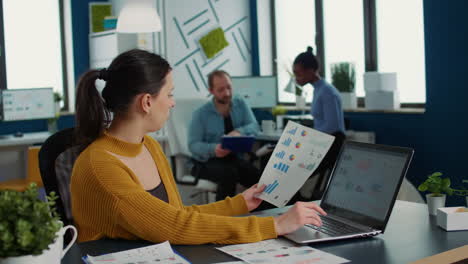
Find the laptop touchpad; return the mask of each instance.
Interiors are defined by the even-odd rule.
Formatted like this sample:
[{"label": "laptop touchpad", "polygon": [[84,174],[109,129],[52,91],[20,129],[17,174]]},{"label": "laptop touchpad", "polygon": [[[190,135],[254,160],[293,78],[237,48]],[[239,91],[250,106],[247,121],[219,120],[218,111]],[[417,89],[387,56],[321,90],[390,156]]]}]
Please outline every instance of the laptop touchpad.
[{"label": "laptop touchpad", "polygon": [[323,233],[317,231],[311,228],[305,226],[300,228],[294,232],[291,233],[284,236],[296,242],[300,243],[304,243],[308,241],[321,239],[325,238],[329,238],[330,236]]}]

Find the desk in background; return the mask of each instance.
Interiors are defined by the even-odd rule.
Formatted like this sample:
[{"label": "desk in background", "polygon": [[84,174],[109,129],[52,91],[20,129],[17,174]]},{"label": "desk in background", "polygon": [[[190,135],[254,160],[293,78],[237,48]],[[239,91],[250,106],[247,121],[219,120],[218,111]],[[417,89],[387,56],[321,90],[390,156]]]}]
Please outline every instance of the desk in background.
[{"label": "desk in background", "polygon": [[22,137],[16,137],[13,135],[2,135],[2,138],[0,138],[0,181],[9,180],[19,178],[26,178],[27,161],[27,157],[28,147],[34,145],[42,144],[51,134],[48,132],[35,132],[33,133],[24,133]]},{"label": "desk in background", "polygon": [[[433,255],[468,244],[468,231],[446,232],[435,224],[436,218],[428,215],[427,205],[401,201],[397,201],[384,234],[373,238],[366,238],[327,242],[309,245],[313,247],[350,260],[354,263],[406,263]],[[63,264],[82,264],[81,256],[88,254],[97,255],[114,252],[151,245],[152,243],[141,241],[109,240],[99,240],[74,245],[62,260]],[[196,246],[173,246],[173,248],[193,264],[224,262],[238,260],[215,249],[218,245],[200,245]]]},{"label": "desk in background", "polygon": [[[16,137],[13,135],[3,135],[0,139],[0,182],[13,179],[24,178],[26,177],[27,165],[27,159],[28,147],[35,145],[41,145],[52,133],[45,131],[47,132],[42,132],[24,133],[22,137]],[[167,136],[154,133],[150,133],[151,136],[161,143],[164,151],[167,151]]]}]

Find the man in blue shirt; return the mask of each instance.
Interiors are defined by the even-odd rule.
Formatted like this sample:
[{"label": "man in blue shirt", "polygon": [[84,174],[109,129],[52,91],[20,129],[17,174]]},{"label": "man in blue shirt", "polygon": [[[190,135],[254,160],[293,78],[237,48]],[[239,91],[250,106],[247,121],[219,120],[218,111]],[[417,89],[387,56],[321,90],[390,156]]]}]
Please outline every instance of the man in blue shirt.
[{"label": "man in blue shirt", "polygon": [[233,196],[235,193],[236,184],[240,182],[243,186],[248,187],[258,182],[261,172],[250,163],[242,159],[239,154],[233,153],[230,150],[221,148],[221,139],[223,135],[235,136],[246,135],[257,135],[259,132],[259,127],[251,109],[241,97],[233,96],[230,76],[227,72],[218,70],[213,72],[208,76],[209,92],[213,95],[213,99],[198,109],[193,113],[192,120],[189,128],[188,143],[194,159],[196,160],[192,172],[194,175],[198,175],[202,178],[208,179],[218,183],[218,187],[216,199],[221,200],[228,196]]}]

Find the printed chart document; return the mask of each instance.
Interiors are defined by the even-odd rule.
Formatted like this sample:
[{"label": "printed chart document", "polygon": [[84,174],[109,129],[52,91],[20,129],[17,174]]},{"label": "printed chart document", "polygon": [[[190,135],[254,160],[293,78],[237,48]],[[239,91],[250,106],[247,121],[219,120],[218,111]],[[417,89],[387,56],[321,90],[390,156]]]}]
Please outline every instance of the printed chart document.
[{"label": "printed chart document", "polygon": [[176,264],[191,264],[189,262],[174,252],[171,247],[168,241],[162,243],[154,245],[108,254],[93,257],[89,255],[83,258],[84,262],[90,264],[100,264],[102,263],[111,264],[144,263],[145,264],[159,263]]},{"label": "printed chart document", "polygon": [[280,138],[267,164],[259,181],[259,185],[266,184],[264,192],[258,197],[278,207],[283,207],[301,187],[317,168],[330,148],[334,140],[334,136],[329,135],[291,121],[289,121]]},{"label": "printed chart document", "polygon": [[217,249],[242,260],[248,263],[253,263],[257,264],[261,263],[278,264],[297,264],[301,263],[316,264],[337,264],[350,262],[349,260],[321,251],[308,246],[297,246],[291,242],[280,239],[272,239],[254,243],[233,245],[217,248]]}]

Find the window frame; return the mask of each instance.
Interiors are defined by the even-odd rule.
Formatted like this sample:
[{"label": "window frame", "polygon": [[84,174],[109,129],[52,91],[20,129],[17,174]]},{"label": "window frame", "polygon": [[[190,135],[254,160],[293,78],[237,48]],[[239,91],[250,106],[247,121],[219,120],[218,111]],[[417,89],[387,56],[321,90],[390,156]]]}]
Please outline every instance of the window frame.
[{"label": "window frame", "polygon": [[[64,3],[65,0],[58,0],[59,15],[60,19],[59,25],[60,31],[60,44],[62,56],[61,64],[62,70],[62,90],[63,106],[61,109],[62,111],[70,109],[69,90],[68,83],[69,85],[68,70],[67,56],[66,29],[65,30],[66,21]],[[5,32],[4,25],[3,0],[0,0],[0,89],[3,90],[7,89],[6,61],[5,46],[5,38],[4,34]]]},{"label": "window frame", "polygon": [[[362,0],[362,4],[364,21],[364,31],[365,63],[365,72],[374,71],[378,71],[378,44],[377,19],[376,0]],[[324,19],[323,0],[315,0],[316,35],[315,38],[317,50],[317,56],[321,65],[326,65],[325,50],[324,25]],[[407,108],[424,109],[426,104],[427,103],[400,103],[400,108]],[[358,107],[364,107],[364,97],[357,97],[358,101]],[[273,17],[274,23],[272,23],[274,35],[276,35],[276,17]],[[324,68],[322,66],[319,70],[322,77],[326,77]],[[283,105],[296,105],[293,103],[280,103]],[[274,56],[276,59],[276,44],[273,49],[275,52]],[[272,7],[273,13],[276,13],[274,4]],[[310,106],[310,103],[306,104]]]}]

